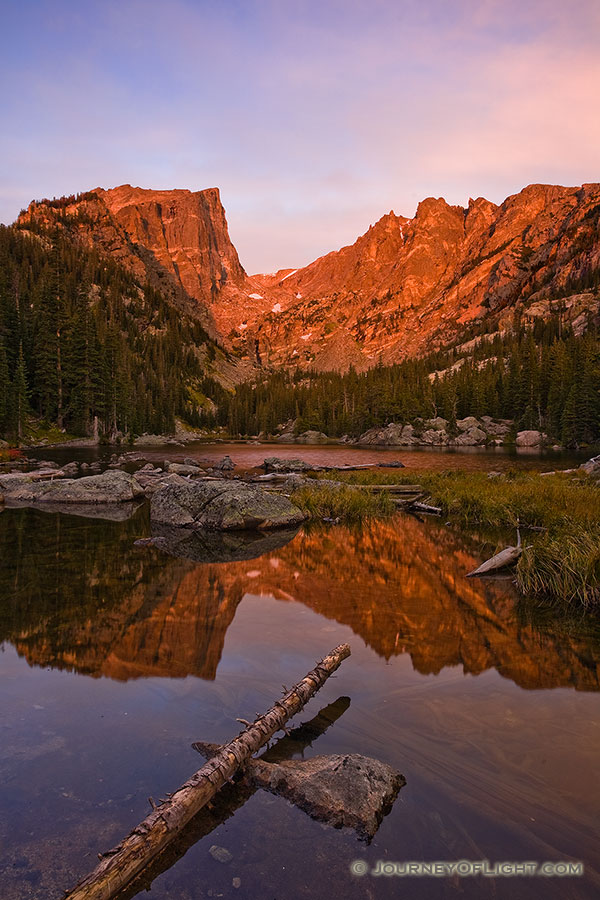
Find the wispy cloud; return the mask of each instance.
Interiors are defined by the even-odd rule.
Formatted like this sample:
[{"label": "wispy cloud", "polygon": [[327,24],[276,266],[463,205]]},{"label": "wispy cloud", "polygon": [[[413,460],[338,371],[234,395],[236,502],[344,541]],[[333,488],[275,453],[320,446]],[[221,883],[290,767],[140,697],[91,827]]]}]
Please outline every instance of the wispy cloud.
[{"label": "wispy cloud", "polygon": [[33,0],[10,9],[3,29],[0,64],[5,82],[19,87],[2,95],[4,134],[0,155],[0,219],[10,222],[30,198],[128,181],[148,187],[220,187],[234,241],[249,272],[303,264],[320,254],[351,241],[389,208],[410,215],[423,195],[444,195],[453,203],[465,203],[469,195],[486,195],[497,202],[532,180],[575,184],[600,178],[600,117],[595,113],[600,86],[600,7],[595,0],[533,0],[526,4],[512,0],[321,0],[225,0],[217,5],[207,0],[132,0],[80,3],[69,0]]}]

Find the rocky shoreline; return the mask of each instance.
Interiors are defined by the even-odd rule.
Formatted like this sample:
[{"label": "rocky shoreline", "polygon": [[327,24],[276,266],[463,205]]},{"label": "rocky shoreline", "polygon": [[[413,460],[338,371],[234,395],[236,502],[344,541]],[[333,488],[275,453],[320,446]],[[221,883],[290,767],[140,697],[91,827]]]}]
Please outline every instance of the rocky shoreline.
[{"label": "rocky shoreline", "polygon": [[51,444],[46,441],[25,445],[20,449],[89,449],[102,446],[113,446],[131,447],[139,449],[164,446],[183,447],[190,443],[232,443],[322,445],[331,444],[362,447],[447,447],[451,448],[474,447],[508,447],[563,450],[568,449],[540,430],[528,429],[517,431],[513,420],[469,416],[453,423],[442,417],[438,416],[427,420],[418,419],[413,423],[400,423],[392,422],[382,426],[374,426],[357,437],[349,435],[333,437],[316,430],[309,430],[296,435],[293,422],[279,426],[277,433],[270,435],[261,434],[248,437],[232,437],[224,431],[216,433],[203,431],[168,434],[143,434],[132,441],[118,440],[109,444],[93,439],[75,439]]}]

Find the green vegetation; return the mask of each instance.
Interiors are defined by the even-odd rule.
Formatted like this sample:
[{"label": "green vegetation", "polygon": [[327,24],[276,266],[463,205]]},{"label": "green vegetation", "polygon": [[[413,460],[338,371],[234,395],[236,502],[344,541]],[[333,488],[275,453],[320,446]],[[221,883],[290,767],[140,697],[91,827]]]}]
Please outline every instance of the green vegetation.
[{"label": "green vegetation", "polygon": [[29,235],[3,225],[0,229],[0,436],[21,444],[37,431],[55,427],[64,441],[66,432],[79,436],[95,434],[113,439],[119,435],[134,435],[145,431],[161,433],[174,431],[176,416],[198,427],[200,406],[206,403],[205,372],[218,351],[199,323],[175,308],[148,284],[141,285],[122,267],[75,243],[64,229]]},{"label": "green vegetation", "polygon": [[342,519],[346,521],[359,521],[368,517],[387,515],[393,513],[395,508],[393,503],[387,494],[379,494],[369,493],[349,486],[320,485],[316,480],[314,485],[305,485],[294,491],[291,497],[293,503],[308,514],[312,518]]},{"label": "green vegetation", "polygon": [[448,420],[451,431],[457,420],[468,415],[515,419],[515,429],[541,429],[553,440],[572,446],[600,442],[600,334],[591,320],[585,336],[576,337],[560,312],[527,328],[518,325],[513,332],[482,339],[475,347],[435,354],[389,367],[378,366],[360,375],[352,370],[348,374],[307,372],[267,374],[255,384],[241,384],[233,395],[216,389],[217,411],[202,414],[203,424],[225,426],[232,436],[274,432],[279,424],[295,418],[297,433],[313,428],[336,438],[345,434],[357,436],[372,427],[397,422],[419,424],[419,420],[441,415]]},{"label": "green vegetation", "polygon": [[[340,474],[340,479],[350,484],[395,483],[419,483],[431,497],[431,502],[441,507],[443,515],[466,526],[478,525],[515,528],[518,522],[523,528],[523,544],[531,548],[524,551],[517,567],[516,578],[519,589],[528,596],[587,607],[600,604],[600,482],[586,475],[559,474],[543,476],[529,473],[510,473],[492,478],[481,472],[450,471],[444,472],[420,471],[382,473],[378,470]],[[526,530],[528,526],[545,529],[541,533]]]}]

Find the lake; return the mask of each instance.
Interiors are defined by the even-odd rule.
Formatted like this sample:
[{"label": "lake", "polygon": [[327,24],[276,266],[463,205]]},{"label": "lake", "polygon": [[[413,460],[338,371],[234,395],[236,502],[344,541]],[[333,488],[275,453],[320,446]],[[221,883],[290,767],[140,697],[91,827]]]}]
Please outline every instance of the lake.
[{"label": "lake", "polygon": [[[5,900],[58,898],[150,811],[149,796],[157,801],[175,789],[203,763],[190,744],[197,740],[223,743],[239,732],[237,717],[253,720],[333,647],[347,640],[353,654],[294,721],[307,721],[330,703],[340,714],[323,735],[301,750],[304,755],[357,752],[388,762],[405,776],[406,784],[369,846],[350,832],[319,824],[279,796],[227,787],[213,807],[194,821],[166,861],[151,873],[155,900],[198,900],[205,897],[274,898],[480,898],[593,898],[600,890],[598,750],[600,746],[600,633],[597,620],[560,616],[516,598],[510,579],[465,580],[499,535],[456,531],[438,520],[420,521],[405,514],[353,528],[314,525],[239,548],[226,544],[204,563],[133,544],[151,533],[147,505],[112,521],[26,509],[0,511],[0,712],[1,834],[0,896]],[[389,877],[351,874],[350,864],[359,859],[375,869],[378,861],[582,861],[586,872],[575,877]],[[340,448],[224,445],[150,450],[168,458],[232,455],[241,466],[256,465],[266,455],[289,455],[348,462],[383,453],[406,461],[413,453]],[[500,469],[516,463],[510,454],[460,454],[460,464]],[[423,452],[421,467],[455,463],[456,454]],[[571,460],[550,461],[527,455],[526,466],[565,468]],[[232,859],[221,863],[208,852],[215,845],[229,851]]]}]

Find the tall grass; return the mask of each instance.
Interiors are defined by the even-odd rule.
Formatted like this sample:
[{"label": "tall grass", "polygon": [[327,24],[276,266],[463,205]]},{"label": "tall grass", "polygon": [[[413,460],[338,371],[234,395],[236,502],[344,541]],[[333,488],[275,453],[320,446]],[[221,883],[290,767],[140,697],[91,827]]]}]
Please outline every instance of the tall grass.
[{"label": "tall grass", "polygon": [[561,474],[542,476],[536,473],[509,472],[490,479],[486,473],[456,470],[448,472],[418,471],[383,472],[379,470],[341,474],[342,479],[356,484],[391,483],[419,483],[448,519],[467,525],[515,527],[519,523],[526,530],[528,526],[544,529],[542,533],[524,531],[524,543],[530,547],[523,552],[517,567],[517,585],[525,595],[586,607],[600,604],[600,482],[585,475]]},{"label": "tall grass", "polygon": [[294,504],[307,513],[312,518],[322,519],[327,518],[334,519],[338,518],[348,521],[359,521],[368,517],[388,515],[394,512],[395,506],[388,495],[370,493],[351,486],[320,485],[317,480],[313,485],[305,485],[292,492],[291,499]]}]

